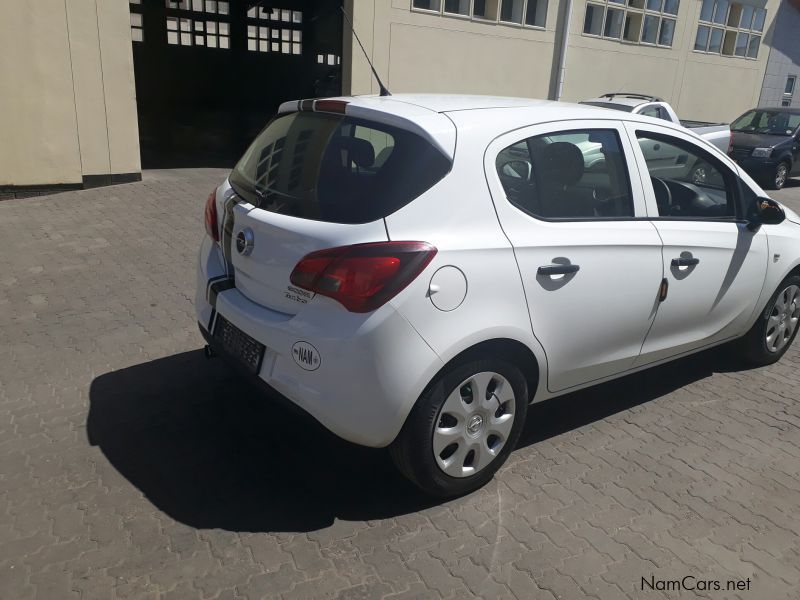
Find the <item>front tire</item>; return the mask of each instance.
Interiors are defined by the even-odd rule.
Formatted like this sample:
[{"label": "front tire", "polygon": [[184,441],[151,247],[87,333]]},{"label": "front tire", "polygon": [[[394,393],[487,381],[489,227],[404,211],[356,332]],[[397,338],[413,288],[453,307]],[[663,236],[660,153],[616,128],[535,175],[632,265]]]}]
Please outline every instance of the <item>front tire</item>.
[{"label": "front tire", "polygon": [[397,438],[390,447],[390,453],[398,469],[410,480],[428,494],[440,497],[458,496],[480,488],[489,481],[514,449],[524,425],[528,402],[527,381],[518,367],[502,359],[489,358],[470,360],[447,367],[426,389],[416,403]]},{"label": "front tire", "polygon": [[771,178],[766,183],[768,188],[774,190],[779,190],[783,188],[789,176],[789,165],[785,162],[780,162],[775,168]]},{"label": "front tire", "polygon": [[770,299],[767,306],[751,329],[740,341],[741,354],[751,364],[758,366],[765,366],[777,362],[790,347],[800,328],[800,275],[793,275],[784,280]]}]

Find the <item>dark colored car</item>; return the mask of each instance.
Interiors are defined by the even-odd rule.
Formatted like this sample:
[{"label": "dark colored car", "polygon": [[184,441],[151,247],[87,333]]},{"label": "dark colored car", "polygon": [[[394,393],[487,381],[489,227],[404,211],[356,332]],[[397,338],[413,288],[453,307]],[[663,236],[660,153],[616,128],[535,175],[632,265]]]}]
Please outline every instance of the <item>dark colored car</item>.
[{"label": "dark colored car", "polygon": [[750,175],[768,189],[781,189],[789,177],[800,176],[800,108],[756,108],[745,113],[731,124],[732,144],[730,155]]}]

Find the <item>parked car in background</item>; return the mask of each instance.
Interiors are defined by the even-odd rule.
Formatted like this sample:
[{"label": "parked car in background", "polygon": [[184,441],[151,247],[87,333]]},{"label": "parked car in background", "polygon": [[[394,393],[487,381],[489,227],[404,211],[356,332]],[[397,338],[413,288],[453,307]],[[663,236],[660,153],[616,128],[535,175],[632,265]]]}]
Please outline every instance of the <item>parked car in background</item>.
[{"label": "parked car in background", "polygon": [[[226,181],[208,196],[197,273],[196,316],[210,355],[221,354],[348,441],[372,447],[388,447],[397,468],[424,491],[443,497],[463,494],[488,482],[517,444],[529,405],[728,342],[753,365],[777,362],[796,336],[800,319],[800,217],[769,198],[728,156],[676,124],[588,106],[514,98],[400,94],[388,97],[351,97],[287,102],[247,150]],[[704,181],[695,181],[689,165],[706,164]],[[663,154],[683,156],[677,164],[662,165]]]},{"label": "parked car in background", "polygon": [[659,98],[645,94],[619,92],[605,94],[597,98],[584,101],[581,103],[600,107],[623,111],[661,119],[685,127],[716,146],[722,151],[727,153],[730,148],[731,136],[730,127],[726,124],[684,120],[680,120],[671,105]]},{"label": "parked car in background", "polygon": [[770,189],[781,189],[789,177],[800,176],[800,108],[757,108],[747,112],[731,123],[732,139],[731,157],[746,171],[764,186]]}]

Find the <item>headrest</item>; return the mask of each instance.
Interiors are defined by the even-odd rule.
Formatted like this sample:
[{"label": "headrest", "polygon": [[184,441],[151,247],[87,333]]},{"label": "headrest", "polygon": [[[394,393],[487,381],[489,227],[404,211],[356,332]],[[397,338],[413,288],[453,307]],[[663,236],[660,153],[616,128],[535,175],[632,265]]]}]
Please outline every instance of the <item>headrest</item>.
[{"label": "headrest", "polygon": [[359,167],[369,167],[373,165],[375,160],[375,155],[374,148],[371,143],[364,139],[351,137],[337,137],[332,139],[327,148],[327,152],[346,152],[346,156],[340,158],[336,162],[342,166],[346,166],[344,160],[352,161]]},{"label": "headrest", "polygon": [[560,185],[570,185],[578,182],[583,175],[585,166],[582,151],[575,145],[568,142],[555,142],[545,147],[542,157],[542,164],[541,175]]}]

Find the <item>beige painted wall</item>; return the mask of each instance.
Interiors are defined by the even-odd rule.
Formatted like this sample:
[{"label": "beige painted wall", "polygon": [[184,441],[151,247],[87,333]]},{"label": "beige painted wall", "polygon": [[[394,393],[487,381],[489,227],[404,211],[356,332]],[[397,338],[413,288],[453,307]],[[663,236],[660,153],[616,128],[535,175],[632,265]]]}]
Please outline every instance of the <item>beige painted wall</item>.
[{"label": "beige painted wall", "polygon": [[585,36],[582,32],[586,7],[586,0],[575,0],[571,30],[563,101],[577,101],[612,91],[635,91],[660,96],[673,105],[679,116],[688,119],[716,121],[729,121],[757,104],[769,53],[770,25],[777,11],[780,0],[752,1],[751,4],[765,6],[767,13],[765,33],[757,61],[736,57],[707,55],[693,51],[701,4],[700,0],[681,0],[675,34],[672,48],[656,48]]},{"label": "beige painted wall", "polygon": [[[550,0],[545,30],[477,22],[453,16],[427,14],[411,10],[411,0],[349,0],[357,31],[387,86],[393,92],[419,91],[493,94],[548,98],[555,46],[558,0]],[[660,96],[671,103],[682,118],[702,120],[729,121],[757,103],[767,61],[771,26],[781,0],[742,0],[767,7],[767,26],[757,60],[707,55],[694,52],[693,47],[701,4],[700,0],[681,0],[676,29],[672,48],[656,48],[590,37],[582,34],[587,0],[574,0],[562,101],[578,101],[613,91],[636,91]],[[344,94],[377,93],[377,88],[365,59],[346,29],[343,63]]]},{"label": "beige painted wall", "polygon": [[33,185],[81,183],[83,176],[140,172],[137,120],[128,3],[121,0],[7,0],[0,23],[0,171],[0,185]]},{"label": "beige painted wall", "polygon": [[[547,30],[473,21],[456,16],[434,15],[410,10],[411,0],[349,0],[356,30],[384,82],[392,92],[437,92],[470,93],[538,97],[547,97],[552,63],[557,2],[551,1],[548,9]],[[361,94],[378,92],[363,54],[346,30],[343,63],[343,93]]]}]

